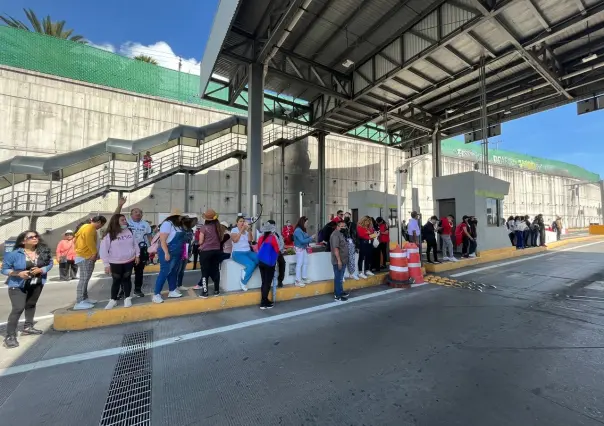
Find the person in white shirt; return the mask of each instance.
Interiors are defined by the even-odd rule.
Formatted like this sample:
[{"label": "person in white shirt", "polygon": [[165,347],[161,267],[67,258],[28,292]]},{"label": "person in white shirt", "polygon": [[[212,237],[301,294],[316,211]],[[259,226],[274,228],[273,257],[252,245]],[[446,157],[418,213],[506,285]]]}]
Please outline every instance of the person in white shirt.
[{"label": "person in white shirt", "polygon": [[[136,242],[139,247],[140,253],[140,261],[134,267],[134,295],[141,297],[145,296],[142,291],[144,268],[149,260],[149,256],[147,250],[151,243],[151,238],[152,232],[151,227],[148,222],[142,219],[143,215],[142,209],[135,207],[130,210],[130,215],[126,216],[128,227],[134,236]],[[127,200],[124,196],[118,200],[118,206],[114,214],[121,214],[121,211]],[[122,288],[118,296],[118,300],[122,298],[123,294]]]},{"label": "person in white shirt", "polygon": [[420,244],[420,231],[419,216],[417,212],[413,211],[411,214],[411,218],[408,223],[407,230],[409,238],[409,241],[418,245]]}]

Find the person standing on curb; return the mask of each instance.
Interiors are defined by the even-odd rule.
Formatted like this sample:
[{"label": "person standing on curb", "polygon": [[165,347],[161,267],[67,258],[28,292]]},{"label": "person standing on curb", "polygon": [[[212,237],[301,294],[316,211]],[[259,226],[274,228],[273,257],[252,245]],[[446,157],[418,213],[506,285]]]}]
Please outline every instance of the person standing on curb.
[{"label": "person standing on curb", "polygon": [[454,257],[454,247],[452,239],[454,218],[451,214],[446,217],[443,217],[440,222],[439,231],[442,241],[443,246],[442,248],[443,256],[443,260],[447,261],[456,262],[459,260]]},{"label": "person standing on curb", "polygon": [[261,235],[258,240],[258,265],[261,277],[261,297],[260,310],[270,309],[274,307],[274,302],[269,301],[268,297],[274,278],[276,265],[279,252],[279,244],[275,235],[276,229],[273,224],[266,222],[261,229]]},{"label": "person standing on curb", "polygon": [[349,259],[349,245],[345,236],[346,230],[346,222],[340,221],[337,225],[337,229],[332,234],[330,238],[331,256],[331,262],[333,266],[334,274],[334,298],[338,301],[347,301],[349,294],[344,292],[343,283],[344,276]]},{"label": "person standing on curb", "polygon": [[539,214],[536,220],[538,224],[539,230],[539,246],[544,247],[546,247],[545,240],[546,242],[545,235],[546,228],[545,226],[545,222],[543,218],[543,214]]},{"label": "person standing on curb", "polygon": [[[285,277],[285,273],[286,263],[283,253],[285,249],[285,243],[284,238],[275,231],[274,234],[277,239],[279,248],[279,252],[277,260],[277,265],[278,267],[276,271],[278,287],[281,288],[283,287],[283,281]],[[269,224],[276,227],[276,222],[271,219],[266,222]]]},{"label": "person standing on curb", "polygon": [[98,258],[98,231],[106,224],[107,220],[104,216],[94,216],[89,223],[85,223],[76,230],[75,237],[75,247],[76,255],[75,262],[78,266],[80,275],[76,295],[76,303],[73,308],[75,310],[85,310],[93,308],[97,301],[88,298],[88,285],[93,273],[96,261]]},{"label": "person standing on curb", "polygon": [[[148,222],[142,219],[143,215],[142,209],[135,207],[130,210],[130,216],[126,216],[128,227],[134,236],[135,240],[139,247],[140,256],[140,260],[134,267],[134,295],[138,297],[144,297],[142,290],[144,274],[144,269],[149,259],[149,255],[147,251],[151,244],[152,230]],[[127,200],[124,196],[118,200],[118,206],[115,211],[115,214],[121,214],[121,211]],[[123,294],[123,288],[119,293],[118,300]]]},{"label": "person standing on curb", "polygon": [[554,223],[556,224],[555,229],[557,237],[557,241],[560,241],[561,239],[561,235],[563,227],[562,220],[560,216],[557,216],[557,217]]},{"label": "person standing on curb", "polygon": [[58,243],[56,251],[56,258],[59,263],[60,279],[62,281],[69,281],[76,278],[77,272],[77,267],[75,264],[75,245],[73,231],[67,230],[64,235],[64,238]]},{"label": "person standing on curb", "polygon": [[[435,226],[438,220],[437,216],[432,216],[424,226],[423,229],[422,235],[426,242],[427,246],[426,254],[427,258],[427,263],[440,264],[437,257],[437,248],[436,231]],[[434,257],[434,261],[431,261],[430,253],[432,249]]]},{"label": "person standing on curb", "polygon": [[346,212],[345,215],[344,220],[347,230],[346,236],[348,244],[348,250],[349,256],[347,264],[347,272],[349,276],[358,281],[360,279],[356,267],[356,254],[358,243],[357,224],[351,221],[351,212]]}]

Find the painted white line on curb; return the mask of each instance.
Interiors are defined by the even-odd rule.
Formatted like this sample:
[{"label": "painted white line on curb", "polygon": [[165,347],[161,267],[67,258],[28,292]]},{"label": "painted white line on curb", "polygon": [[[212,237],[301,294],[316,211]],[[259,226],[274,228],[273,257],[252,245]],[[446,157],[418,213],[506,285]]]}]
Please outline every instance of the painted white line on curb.
[{"label": "painted white line on curb", "polygon": [[[351,298],[346,302],[342,302],[336,301],[299,310],[225,326],[181,335],[153,342],[149,347],[152,349],[223,333],[262,324],[269,323],[296,317],[337,307],[345,306],[349,304],[397,292],[405,289],[394,288]],[[96,359],[121,354],[122,348],[120,347],[108,349],[50,359],[22,365],[4,368],[0,368],[0,377],[30,372],[35,370]]]},{"label": "painted white line on curb", "polygon": [[531,256],[497,264],[471,270],[451,275],[454,278],[463,276],[491,269],[514,264],[531,260],[537,259],[542,257],[549,256],[560,253],[574,250],[590,246],[604,243],[604,241],[600,241],[592,243],[549,252],[537,255]]},{"label": "painted white line on curb", "polygon": [[[34,320],[36,322],[41,320],[53,318],[55,316],[53,315],[45,315],[43,316],[35,317]],[[2,322],[1,321],[0,326],[4,326],[8,323],[6,322]],[[26,320],[23,318],[18,321],[21,323],[25,321]]]}]

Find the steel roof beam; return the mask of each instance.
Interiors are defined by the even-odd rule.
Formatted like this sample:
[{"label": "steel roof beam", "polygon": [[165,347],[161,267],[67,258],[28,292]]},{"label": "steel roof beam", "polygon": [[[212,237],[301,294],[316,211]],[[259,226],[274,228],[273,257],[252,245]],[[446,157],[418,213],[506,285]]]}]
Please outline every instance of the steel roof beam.
[{"label": "steel roof beam", "polygon": [[433,66],[441,71],[450,78],[454,78],[454,74],[451,71],[447,69],[442,65],[433,59],[428,57],[424,60]]},{"label": "steel roof beam", "polygon": [[486,45],[486,43],[477,36],[471,31],[468,31],[465,35],[472,40],[472,41],[483,49],[484,53],[492,58],[496,58],[496,54]]},{"label": "steel roof beam", "polygon": [[562,85],[557,75],[549,69],[537,59],[533,52],[526,50],[522,44],[507,25],[501,21],[495,16],[491,16],[491,11],[483,4],[481,0],[473,0],[473,3],[477,8],[487,19],[491,19],[495,24],[504,34],[508,39],[509,42],[515,47],[518,52],[529,65],[547,81],[553,86],[555,90],[569,99],[573,98]]},{"label": "steel roof beam", "polygon": [[580,13],[583,15],[585,15],[587,12],[583,0],[575,0],[575,2],[578,8]]},{"label": "steel roof beam", "polygon": [[534,0],[526,0],[526,3],[532,11],[535,16],[546,31],[550,32],[551,30],[550,24],[547,21],[543,15],[543,14],[536,4],[535,5]]},{"label": "steel roof beam", "polygon": [[[313,19],[308,27],[304,31],[300,31],[299,34],[291,44],[291,51],[294,52],[298,46],[301,40],[313,31],[314,27],[320,22],[320,19]],[[324,3],[320,10],[316,14],[316,16],[322,16],[331,6],[335,0],[329,0]]]}]

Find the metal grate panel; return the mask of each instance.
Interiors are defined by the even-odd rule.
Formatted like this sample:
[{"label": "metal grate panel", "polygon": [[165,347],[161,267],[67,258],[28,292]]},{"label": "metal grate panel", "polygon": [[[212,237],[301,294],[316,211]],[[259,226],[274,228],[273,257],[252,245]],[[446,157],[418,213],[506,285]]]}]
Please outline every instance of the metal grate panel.
[{"label": "metal grate panel", "polygon": [[153,339],[153,330],[146,330],[125,335],[122,344],[122,351],[119,356],[110,385],[107,399],[99,425],[104,426],[149,426],[151,411],[151,359],[152,355],[151,346]]}]

